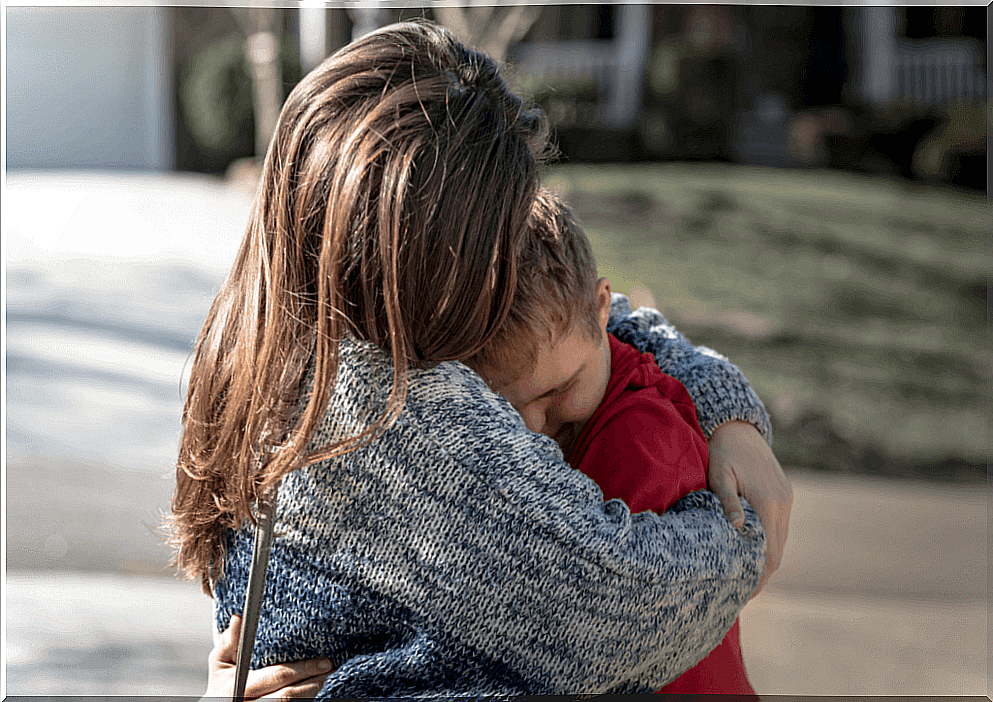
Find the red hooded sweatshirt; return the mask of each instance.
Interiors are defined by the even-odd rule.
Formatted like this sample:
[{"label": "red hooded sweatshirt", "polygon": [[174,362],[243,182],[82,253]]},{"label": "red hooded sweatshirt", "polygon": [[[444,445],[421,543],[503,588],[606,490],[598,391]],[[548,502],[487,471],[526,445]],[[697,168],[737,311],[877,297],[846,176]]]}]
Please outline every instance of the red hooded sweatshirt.
[{"label": "red hooded sweatshirt", "polygon": [[[708,447],[691,398],[682,383],[659,370],[651,354],[644,354],[608,334],[611,354],[611,376],[603,399],[580,433],[567,457],[568,463],[591,478],[601,487],[605,499],[620,499],[629,505],[632,513],[647,511],[662,512],[687,493],[706,488]],[[746,676],[739,640],[739,628],[737,620],[724,640],[702,661],[658,692],[666,694],[715,694],[756,696]]]}]

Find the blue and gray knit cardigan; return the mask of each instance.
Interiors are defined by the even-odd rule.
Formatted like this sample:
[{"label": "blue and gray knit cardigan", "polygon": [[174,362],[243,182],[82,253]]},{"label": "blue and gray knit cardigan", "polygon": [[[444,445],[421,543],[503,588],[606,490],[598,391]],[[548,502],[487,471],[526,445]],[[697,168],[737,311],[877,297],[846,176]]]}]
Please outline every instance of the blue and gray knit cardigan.
[{"label": "blue and gray knit cardigan", "polygon": [[[750,508],[739,532],[724,519],[717,499],[706,491],[687,496],[662,515],[632,513],[619,501],[604,502],[598,486],[566,464],[552,439],[527,431],[519,415],[465,365],[455,362],[412,373],[409,393],[399,421],[364,449],[293,472],[281,482],[274,541],[252,667],[318,656],[328,656],[338,667],[322,689],[322,697],[471,696],[655,691],[700,660],[722,639],[757,584],[764,563],[764,533]],[[642,309],[632,314],[625,297],[615,296],[609,330],[619,338],[655,355],[662,369],[680,379],[694,396],[705,432],[731,418],[754,422],[768,439],[770,430],[765,410],[737,368],[710,350],[693,348],[659,313]],[[389,393],[393,371],[386,355],[365,345],[343,341],[336,387],[327,415],[313,439],[316,446],[353,433],[380,415]],[[224,576],[215,587],[215,620],[219,630],[242,608],[252,550],[252,531],[247,525],[229,535]]]}]

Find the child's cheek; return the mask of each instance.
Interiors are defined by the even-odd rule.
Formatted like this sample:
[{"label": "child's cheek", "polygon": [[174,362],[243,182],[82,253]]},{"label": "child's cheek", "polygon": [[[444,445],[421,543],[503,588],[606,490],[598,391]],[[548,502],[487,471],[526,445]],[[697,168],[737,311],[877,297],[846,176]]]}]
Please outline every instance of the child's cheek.
[{"label": "child's cheek", "polygon": [[596,410],[597,404],[594,400],[597,393],[589,392],[576,392],[566,399],[562,414],[562,422],[583,422],[589,419]]}]

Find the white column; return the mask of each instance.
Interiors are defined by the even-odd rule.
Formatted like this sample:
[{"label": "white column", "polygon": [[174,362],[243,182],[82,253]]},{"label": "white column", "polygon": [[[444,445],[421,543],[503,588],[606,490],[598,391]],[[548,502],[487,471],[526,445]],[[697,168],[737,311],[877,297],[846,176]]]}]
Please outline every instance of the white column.
[{"label": "white column", "polygon": [[148,166],[154,170],[165,171],[175,168],[175,153],[172,56],[169,8],[164,6],[142,8],[142,13],[148,12],[147,37],[144,43],[146,66],[145,83],[144,118],[150,130],[148,148]]},{"label": "white column", "polygon": [[301,65],[305,74],[312,70],[326,58],[327,54],[326,10],[322,0],[305,0],[301,4],[299,11],[299,41]]},{"label": "white column", "polygon": [[636,121],[641,107],[643,76],[648,57],[650,39],[652,6],[648,4],[622,4],[616,6],[618,14],[615,61],[616,71],[614,83],[611,87],[607,121],[611,126],[622,128],[629,127]]},{"label": "white column", "polygon": [[899,8],[882,6],[860,8],[861,17],[857,24],[858,49],[861,58],[860,62],[861,74],[860,85],[862,97],[872,105],[879,105],[894,97],[896,86],[897,53],[899,49],[897,41],[897,14]]}]

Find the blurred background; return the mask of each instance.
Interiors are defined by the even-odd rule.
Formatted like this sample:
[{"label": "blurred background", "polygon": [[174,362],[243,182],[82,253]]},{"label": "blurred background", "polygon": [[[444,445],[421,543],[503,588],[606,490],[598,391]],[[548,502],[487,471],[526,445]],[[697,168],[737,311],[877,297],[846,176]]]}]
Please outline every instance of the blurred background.
[{"label": "blurred background", "polygon": [[561,156],[544,177],[573,204],[616,291],[647,295],[692,341],[721,350],[745,371],[773,416],[776,453],[794,481],[796,502],[785,565],[742,616],[746,661],[756,689],[764,695],[987,695],[989,364],[987,327],[990,242],[986,176],[988,8],[980,6],[539,5],[403,8],[372,2],[361,8],[306,1],[297,6],[6,7],[6,161],[4,190],[6,550],[5,684],[7,694],[192,695],[204,690],[211,601],[173,573],[160,524],[169,502],[186,370],[193,342],[247,222],[258,170],[283,100],[301,76],[353,37],[394,20],[428,16],[507,64],[509,82],[550,114]]}]

